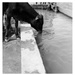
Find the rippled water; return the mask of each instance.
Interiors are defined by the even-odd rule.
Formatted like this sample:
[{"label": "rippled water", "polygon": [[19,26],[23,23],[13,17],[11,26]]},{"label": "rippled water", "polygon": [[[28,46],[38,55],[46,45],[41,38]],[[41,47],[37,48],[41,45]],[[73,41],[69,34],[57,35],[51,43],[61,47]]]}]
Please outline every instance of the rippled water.
[{"label": "rippled water", "polygon": [[43,32],[42,34],[38,34],[36,39],[37,41],[38,46],[40,50],[41,55],[43,60],[43,62],[45,66],[47,73],[71,73],[72,71],[72,19],[69,18],[60,13],[56,14],[52,12],[43,10],[35,10],[44,15],[44,21]]}]

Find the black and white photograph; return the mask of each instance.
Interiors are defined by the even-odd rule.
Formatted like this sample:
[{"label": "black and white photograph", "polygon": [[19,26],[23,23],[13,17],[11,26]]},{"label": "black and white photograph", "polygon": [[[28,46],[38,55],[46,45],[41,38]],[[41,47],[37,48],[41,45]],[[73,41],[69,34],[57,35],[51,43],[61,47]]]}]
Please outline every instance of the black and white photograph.
[{"label": "black and white photograph", "polygon": [[43,2],[39,1],[41,2],[2,2],[2,67],[3,65],[2,72],[4,74],[72,74],[73,67],[72,56],[72,32],[73,14],[73,3],[71,2],[45,2],[47,1]]}]

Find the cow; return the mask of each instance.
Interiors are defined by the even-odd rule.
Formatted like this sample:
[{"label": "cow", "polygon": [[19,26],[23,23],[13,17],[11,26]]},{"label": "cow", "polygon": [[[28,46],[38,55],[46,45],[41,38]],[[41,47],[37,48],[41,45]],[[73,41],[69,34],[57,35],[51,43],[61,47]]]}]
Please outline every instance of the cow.
[{"label": "cow", "polygon": [[24,21],[30,23],[32,27],[38,31],[40,33],[42,33],[43,23],[43,15],[40,14],[35,11],[29,4],[30,3],[24,2],[26,3],[17,3],[13,2],[14,3],[12,3],[7,2],[3,3],[3,14],[4,16],[4,12],[7,16],[6,23],[7,21],[6,26],[6,34],[7,40],[9,38],[10,30],[12,29],[11,26],[10,21],[12,16],[15,20],[15,24],[16,30],[15,35],[16,33],[16,38],[19,37],[18,30],[18,19],[20,21]]}]

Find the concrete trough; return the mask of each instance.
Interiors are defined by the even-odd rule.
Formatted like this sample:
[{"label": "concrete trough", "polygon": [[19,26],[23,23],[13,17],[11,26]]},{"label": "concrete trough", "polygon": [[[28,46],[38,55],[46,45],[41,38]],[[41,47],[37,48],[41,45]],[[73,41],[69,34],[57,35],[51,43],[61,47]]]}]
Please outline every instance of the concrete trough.
[{"label": "concrete trough", "polygon": [[26,23],[27,24],[20,24],[21,26],[21,72],[24,74],[31,74],[36,73],[34,74],[43,73],[44,75],[45,71],[45,70],[42,60],[39,50],[37,46],[36,41],[34,37],[33,31],[32,30],[31,25]]}]

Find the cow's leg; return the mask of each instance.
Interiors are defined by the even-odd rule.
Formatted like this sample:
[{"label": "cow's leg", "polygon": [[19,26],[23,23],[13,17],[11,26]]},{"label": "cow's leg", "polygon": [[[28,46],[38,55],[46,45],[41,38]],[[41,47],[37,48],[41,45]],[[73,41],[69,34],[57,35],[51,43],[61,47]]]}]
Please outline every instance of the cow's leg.
[{"label": "cow's leg", "polygon": [[17,39],[18,37],[18,22],[19,21],[15,20],[15,33]]},{"label": "cow's leg", "polygon": [[18,20],[15,20],[15,32],[16,38],[20,38],[20,36],[18,26]]},{"label": "cow's leg", "polygon": [[5,41],[6,31],[6,14],[4,14],[3,17],[3,41]]},{"label": "cow's leg", "polygon": [[3,24],[3,41],[5,41],[5,35],[6,31],[5,33],[5,28]]},{"label": "cow's leg", "polygon": [[11,36],[11,32],[10,34],[11,30],[11,24],[10,23],[11,17],[7,15],[6,24],[6,37],[7,39]]}]

